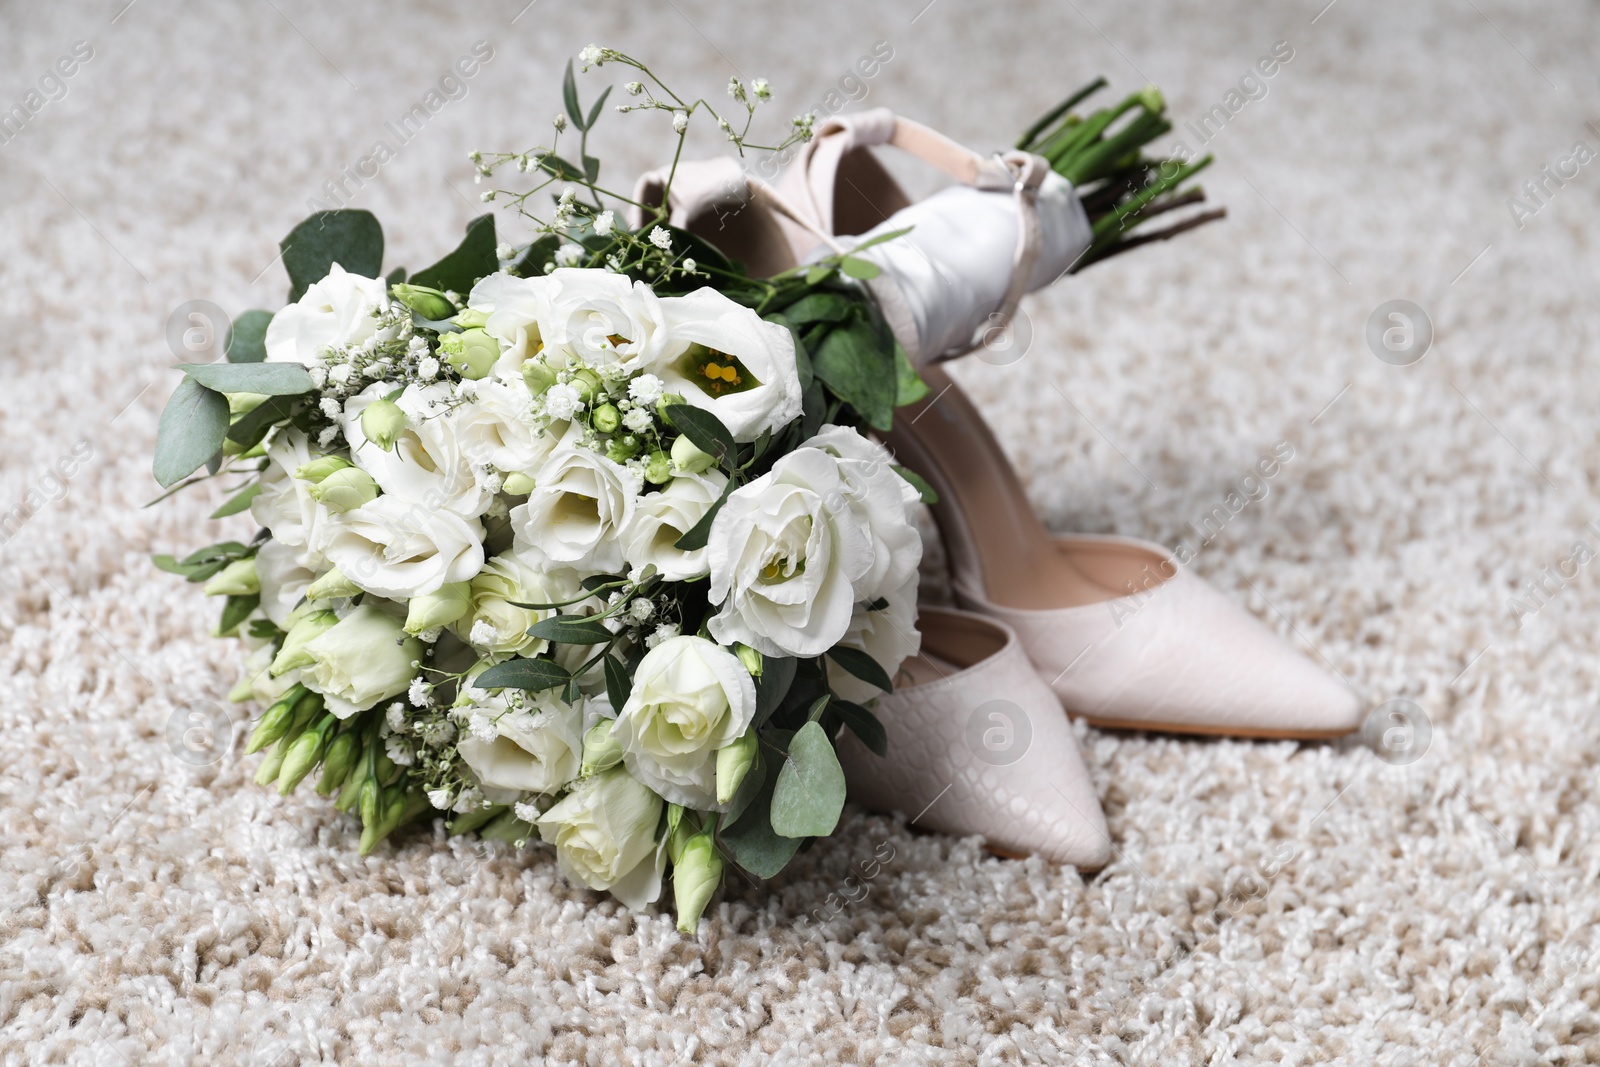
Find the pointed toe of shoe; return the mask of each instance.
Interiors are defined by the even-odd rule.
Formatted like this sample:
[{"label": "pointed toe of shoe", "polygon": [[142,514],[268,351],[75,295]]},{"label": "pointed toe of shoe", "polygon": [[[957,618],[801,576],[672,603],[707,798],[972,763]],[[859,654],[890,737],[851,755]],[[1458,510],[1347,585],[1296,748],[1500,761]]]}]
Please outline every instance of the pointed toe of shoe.
[{"label": "pointed toe of shoe", "polygon": [[[1070,726],[1052,692],[1039,678],[1013,634],[991,620],[964,612],[924,610],[924,648],[938,653],[946,676],[881,696],[874,708],[888,736],[888,758],[878,758],[847,732],[839,737],[838,753],[851,799],[876,812],[901,812],[918,828],[983,837],[992,850],[1005,855],[1037,855],[1087,871],[1101,869],[1109,860],[1111,848],[1104,816]],[[987,630],[996,652],[965,667],[936,645],[953,618],[967,628]]]}]

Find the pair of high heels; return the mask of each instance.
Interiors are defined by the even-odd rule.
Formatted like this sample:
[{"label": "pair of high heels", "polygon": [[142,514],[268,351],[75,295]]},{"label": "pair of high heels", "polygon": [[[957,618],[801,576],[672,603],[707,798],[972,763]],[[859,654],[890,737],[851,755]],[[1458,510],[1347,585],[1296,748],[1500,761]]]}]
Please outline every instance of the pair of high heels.
[{"label": "pair of high heels", "polygon": [[[1034,514],[1018,477],[980,413],[937,363],[967,350],[986,323],[1008,321],[1021,295],[1058,277],[1088,246],[1088,227],[1070,185],[1021,152],[985,159],[927,128],[880,109],[824,122],[777,190],[745,177],[730,160],[678,166],[667,203],[672,223],[704,237],[759,276],[776,274],[830,248],[840,252],[911,224],[912,233],[858,253],[887,267],[872,283],[886,318],[930,389],[926,399],[899,410],[886,442],[901,462],[930,481],[939,499],[932,509],[948,556],[957,609],[923,606],[918,617],[923,649],[902,666],[895,690],[877,698],[893,758],[880,760],[851,736],[840,737],[839,752],[853,798],[871,810],[903,812],[922,828],[982,836],[993,852],[1040,855],[1090,871],[1108,863],[1112,846],[1096,794],[1063,711],[1099,727],[1258,738],[1327,739],[1359,728],[1361,706],[1354,693],[1183,567],[1160,545],[1121,537],[1049,534]],[[913,205],[869,150],[884,143],[902,148],[956,177],[957,185]],[[666,187],[664,171],[642,178],[635,199],[658,204]]]}]

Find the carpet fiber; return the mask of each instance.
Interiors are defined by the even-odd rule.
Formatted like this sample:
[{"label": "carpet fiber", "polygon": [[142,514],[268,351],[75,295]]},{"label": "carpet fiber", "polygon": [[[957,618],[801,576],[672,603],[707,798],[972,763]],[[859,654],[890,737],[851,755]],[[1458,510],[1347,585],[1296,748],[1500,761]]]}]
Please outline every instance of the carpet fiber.
[{"label": "carpet fiber", "polygon": [[[1600,972],[1589,940],[1600,913],[1596,618],[1596,368],[1600,113],[1590,112],[1598,27],[1589,4],[1441,3],[984,3],[980,0],[744,5],[543,2],[211,5],[153,0],[41,5],[0,3],[0,111],[38,89],[37,110],[0,148],[0,513],[0,1063],[85,1063],[1176,1063],[1521,1064],[1600,1061]],[[1206,189],[1231,212],[1225,224],[1097,267],[1031,302],[1032,348],[1010,366],[960,365],[1053,528],[1129,533],[1195,549],[1194,568],[1358,688],[1412,747],[1206,741],[1079,731],[1116,846],[1112,865],[1093,878],[850,811],[840,831],[763,888],[735,878],[692,940],[677,935],[668,911],[635,914],[561,881],[550,855],[414,831],[361,860],[352,823],[305,789],[287,800],[254,785],[237,741],[210,751],[184,727],[221,704],[240,667],[238,646],[208,637],[216,607],[147,558],[249,531],[248,519],[207,520],[220,496],[204,489],[150,510],[149,453],[192,300],[238,311],[280,305],[286,285],[275,243],[333,183],[387,224],[389,265],[431,262],[480,210],[466,152],[547,142],[564,59],[592,39],[656,61],[667,80],[722,102],[729,73],[773,80],[777,112],[888,104],[978,146],[999,147],[1037,113],[1093,74],[1166,89],[1185,147],[1218,155]],[[608,115],[594,141],[617,188],[667,150],[663,116]],[[1375,308],[1399,298],[1426,309],[1432,350],[1411,366],[1366,339]],[[482,39],[494,56],[403,141],[390,131]],[[1286,445],[1293,455],[1270,482],[1249,480],[1258,459]],[[877,44],[892,55],[864,79],[854,68]],[[583,77],[586,99],[612,78],[609,68]],[[379,139],[395,156],[360,174]],[[1282,41],[1273,77],[1250,73]]]}]

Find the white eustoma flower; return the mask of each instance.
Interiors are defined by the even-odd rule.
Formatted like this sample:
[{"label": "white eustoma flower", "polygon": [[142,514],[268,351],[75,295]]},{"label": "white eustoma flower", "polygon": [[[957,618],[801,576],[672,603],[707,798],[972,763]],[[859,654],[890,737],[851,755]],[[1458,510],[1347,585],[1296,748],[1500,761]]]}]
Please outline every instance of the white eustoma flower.
[{"label": "white eustoma flower", "polygon": [[822,449],[838,459],[845,503],[873,538],[874,564],[856,584],[858,598],[869,601],[901,587],[917,574],[922,552],[922,540],[915,526],[915,509],[921,498],[917,490],[894,469],[893,456],[882,446],[849,427],[826,425],[798,447]]},{"label": "white eustoma flower", "polygon": [[724,645],[742,641],[766,655],[807,657],[822,654],[847,632],[859,595],[855,585],[875,567],[873,535],[846,503],[847,486],[837,458],[818,448],[802,448],[781,458],[767,474],[734,491],[714,520],[707,548],[710,600],[721,608],[708,622],[709,633]]},{"label": "white eustoma flower", "polygon": [[506,473],[522,473],[533,477],[560,442],[560,432],[544,426],[531,411],[532,397],[525,384],[518,379],[485,379],[479,382],[475,397],[457,409],[453,416],[455,429],[461,450],[475,466],[487,465]]},{"label": "white eustoma flower", "polygon": [[537,821],[542,839],[556,846],[559,865],[567,876],[595,890],[609,890],[627,906],[638,909],[659,898],[665,862],[664,840],[660,845],[654,838],[663,808],[663,799],[620,767],[582,780]]},{"label": "white eustoma flower", "polygon": [[544,332],[550,320],[552,294],[556,285],[548,277],[520,278],[501,272],[481,279],[472,289],[467,305],[470,309],[488,313],[483,329],[501,343],[501,355],[493,369],[493,374],[501,378],[520,379],[523,364],[530,359],[540,357],[545,347]]},{"label": "white eustoma flower", "polygon": [[291,429],[277,434],[265,445],[269,463],[260,480],[261,490],[251,503],[250,510],[255,521],[269,530],[275,540],[296,550],[295,557],[300,566],[315,570],[321,568],[323,552],[333,515],[309,494],[310,483],[294,476],[296,471],[320,454],[313,452],[306,434]]},{"label": "white eustoma flower", "polygon": [[624,560],[631,566],[641,568],[653,564],[664,579],[675,581],[703,577],[708,571],[705,548],[687,550],[675,548],[675,542],[700,521],[720,497],[727,483],[727,477],[722,472],[713,470],[697,475],[684,475],[674,478],[658,492],[639,496],[632,521],[622,536]]},{"label": "white eustoma flower", "polygon": [[481,569],[484,559],[482,524],[447,511],[407,501],[397,496],[384,495],[341,515],[326,548],[327,557],[351,582],[374,595],[402,600],[435,592],[446,583],[468,581]]},{"label": "white eustoma flower", "polygon": [[267,362],[294,362],[309,366],[319,364],[322,349],[360,343],[374,336],[377,328],[375,314],[388,308],[387,287],[384,281],[348,273],[335,262],[326,277],[310,286],[300,300],[278,311],[269,323],[264,339]]},{"label": "white eustoma flower", "polygon": [[549,326],[544,338],[551,351],[545,358],[552,366],[561,366],[550,355],[569,356],[594,369],[628,375],[647,368],[656,359],[665,340],[662,302],[648,285],[602,269],[560,268],[545,276],[556,285],[550,298]]},{"label": "white eustoma flower", "polygon": [[495,735],[491,741],[468,735],[458,742],[457,751],[483,785],[490,788],[539,793],[556,791],[578,776],[581,766],[584,714],[580,705],[569,705],[550,692],[529,694],[514,690],[492,692],[470,687],[466,691],[470,704],[457,709],[457,714],[475,715],[485,711],[492,716]]},{"label": "white eustoma flower", "polygon": [[717,750],[739,738],[751,724],[755,709],[755,684],[735,654],[713,642],[696,636],[680,636],[661,642],[644,655],[635,672],[629,699],[619,714],[611,735],[622,747],[625,766],[635,776],[670,801],[701,811],[716,808],[715,762]]},{"label": "white eustoma flower", "polygon": [[483,470],[472,462],[462,444],[457,419],[450,406],[454,394],[448,384],[409,385],[395,403],[407,418],[406,428],[398,434],[388,452],[367,438],[361,423],[362,412],[394,389],[390,384],[377,381],[347,403],[341,427],[350,446],[351,462],[369,474],[386,495],[430,509],[441,509],[470,520],[482,515],[493,498]]},{"label": "white eustoma flower", "polygon": [[301,673],[304,684],[323,695],[328,710],[338,718],[346,718],[406,691],[417,671],[422,652],[421,642],[405,634],[401,619],[377,606],[363,604],[304,646],[314,662]]},{"label": "white eustoma flower", "polygon": [[493,655],[535,655],[546,650],[548,643],[544,639],[531,637],[526,632],[531,626],[555,614],[555,610],[521,608],[516,604],[564,602],[583,593],[577,573],[563,569],[551,571],[533,565],[524,552],[512,551],[488,560],[471,582],[471,610],[452,626],[453,630],[480,651]]},{"label": "white eustoma flower", "polygon": [[623,565],[621,536],[633,519],[637,494],[636,479],[625,467],[571,441],[556,450],[535,477],[535,485],[526,502],[510,510],[510,517],[519,550],[537,566],[555,565],[599,572],[614,571]]},{"label": "white eustoma flower", "polygon": [[301,564],[302,551],[273,537],[262,545],[255,558],[257,575],[260,585],[260,608],[267,618],[280,628],[284,628],[289,615],[304,597],[311,583],[318,575],[316,571]]},{"label": "white eustoma flower", "polygon": [[[868,610],[869,601],[858,604],[845,634],[838,643],[864,651],[878,663],[892,680],[906,659],[920,651],[921,635],[916,626],[918,575],[914,573],[904,586],[880,596],[887,604],[879,610]],[[881,690],[845,671],[829,658],[826,663],[829,685],[836,694],[845,700],[860,703],[879,695]]]},{"label": "white eustoma flower", "polygon": [[776,431],[801,415],[802,401],[793,338],[788,328],[762,320],[753,310],[738,304],[714,289],[704,288],[680,297],[667,297],[660,302],[667,326],[661,359],[648,369],[662,378],[667,392],[682,395],[687,403],[714,413],[740,443],[754,441],[766,430]]}]

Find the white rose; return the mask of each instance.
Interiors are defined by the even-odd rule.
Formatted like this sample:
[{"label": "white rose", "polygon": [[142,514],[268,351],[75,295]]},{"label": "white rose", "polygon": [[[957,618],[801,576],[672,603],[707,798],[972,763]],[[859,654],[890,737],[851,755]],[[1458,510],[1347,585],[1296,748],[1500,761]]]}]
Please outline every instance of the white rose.
[{"label": "white rose", "polygon": [[372,384],[345,405],[341,425],[350,448],[351,462],[371,476],[385,494],[431,509],[443,509],[470,520],[483,514],[492,500],[483,472],[470,461],[459,439],[456,419],[449,406],[453,393],[449,384],[409,385],[395,403],[407,416],[408,428],[398,436],[389,452],[367,439],[361,425],[361,412],[393,390],[391,385],[381,382]]},{"label": "white rose", "polygon": [[535,565],[558,565],[604,573],[618,570],[624,561],[620,536],[633,519],[638,487],[636,477],[624,467],[589,449],[571,442],[558,448],[535,476],[535,485],[526,502],[510,510],[518,547]]},{"label": "white rose", "polygon": [[[837,643],[864,651],[878,663],[892,680],[906,659],[920,651],[921,637],[916,625],[918,575],[914,574],[902,587],[881,596],[888,604],[879,610],[868,610],[865,604],[858,604],[845,635]],[[880,694],[881,690],[847,672],[830,659],[826,663],[829,685],[836,694],[845,700],[862,703]]]},{"label": "white rose", "polygon": [[375,313],[387,309],[386,282],[349,273],[335,262],[326,277],[310,286],[298,302],[279,310],[269,323],[265,336],[267,362],[296,362],[308,366],[320,364],[322,349],[363,342],[376,332]]},{"label": "white rose", "polygon": [[326,556],[353,584],[378,596],[401,600],[432,593],[447,583],[469,581],[482,567],[484,558],[482,525],[454,514],[385,494],[340,516],[327,545]]},{"label": "white rose", "polygon": [[754,441],[766,430],[777,430],[801,415],[802,399],[792,335],[787,328],[761,319],[753,310],[738,304],[716,290],[705,288],[680,297],[662,299],[668,345],[659,365],[649,368],[664,380],[667,392],[681,394],[688,403],[714,413],[740,443]]},{"label": "white rose", "polygon": [[501,355],[492,372],[499,378],[520,380],[522,363],[541,354],[545,346],[543,333],[551,320],[551,296],[557,284],[548,277],[520,278],[501,272],[481,279],[474,287],[468,299],[469,308],[487,313],[488,317],[482,329],[501,342]]},{"label": "white rose", "polygon": [[873,538],[874,563],[856,585],[858,599],[869,601],[901,587],[917,574],[922,552],[921,536],[915,526],[915,509],[921,498],[917,490],[894,469],[892,456],[884,447],[849,427],[826,425],[798,447],[822,449],[838,459],[845,503]]},{"label": "white rose", "polygon": [[470,703],[457,707],[456,715],[463,717],[491,716],[495,735],[492,740],[483,739],[474,732],[464,733],[456,749],[485,787],[523,792],[546,793],[556,791],[577,777],[581,768],[584,713],[581,706],[569,705],[550,692],[532,694],[510,688],[493,693],[471,687],[467,691]]},{"label": "white rose", "polygon": [[705,549],[685,550],[674,547],[676,541],[699,522],[720,497],[727,483],[727,475],[715,470],[696,475],[684,475],[674,478],[658,492],[641,495],[638,499],[633,519],[623,537],[625,562],[640,568],[653,564],[664,579],[675,581],[703,577],[708,571]]},{"label": "white rose", "polygon": [[752,678],[735,655],[712,641],[694,636],[679,636],[662,642],[645,654],[635,671],[631,693],[611,733],[622,747],[627,770],[668,800],[700,811],[717,807],[715,777],[716,751],[738,739],[748,728],[755,712],[755,690]]},{"label": "white rose", "polygon": [[608,889],[629,908],[639,908],[659,898],[665,862],[664,840],[660,845],[654,840],[663,807],[662,799],[621,767],[582,780],[537,821],[542,840],[555,845],[559,864],[566,875],[597,891]]},{"label": "white rose", "polygon": [[711,635],[724,645],[742,641],[766,655],[813,657],[827,651],[847,632],[859,596],[855,585],[874,568],[872,532],[856,517],[847,500],[848,487],[836,458],[821,449],[803,448],[782,457],[768,473],[733,492],[713,522],[707,549],[710,576],[709,597],[721,609],[707,622]]},{"label": "white rose", "polygon": [[260,482],[261,490],[250,504],[251,516],[272,534],[273,539],[296,550],[296,560],[303,568],[320,569],[322,562],[322,551],[330,532],[332,514],[309,494],[310,483],[295,477],[294,472],[315,458],[306,435],[297,430],[289,430],[274,435],[265,448],[269,462]]},{"label": "white rose", "polygon": [[423,655],[420,640],[406,636],[401,619],[376,606],[364,604],[305,645],[304,650],[315,662],[303,671],[302,682],[323,695],[329,711],[341,720],[406,691],[419,669],[413,665]]},{"label": "white rose", "polygon": [[560,442],[560,434],[544,426],[531,412],[532,395],[520,378],[506,380],[488,379],[480,380],[473,400],[459,407],[453,417],[462,453],[476,466],[488,465],[504,473],[524,473],[532,478]]},{"label": "white rose", "polygon": [[577,575],[570,570],[547,571],[531,564],[524,553],[513,551],[488,560],[471,582],[471,610],[451,627],[459,636],[490,655],[535,655],[546,650],[548,642],[525,633],[534,624],[555,614],[555,610],[521,608],[516,603],[558,603],[580,595],[583,591]]},{"label": "white rose", "polygon": [[304,597],[311,583],[318,576],[317,572],[301,563],[302,551],[274,538],[262,545],[255,558],[257,575],[260,585],[260,609],[267,618],[280,628],[286,628],[286,619]]},{"label": "white rose", "polygon": [[[648,369],[664,344],[662,302],[647,285],[601,269],[559,268],[546,277],[556,284],[550,298],[549,325],[543,335],[550,352],[572,357],[597,370],[612,368],[619,376]],[[559,369],[562,363],[546,354],[546,362]]]}]

